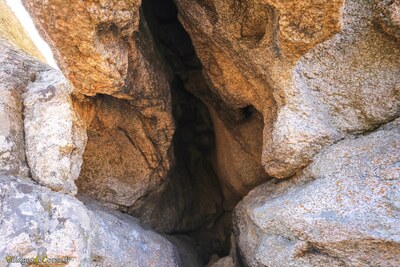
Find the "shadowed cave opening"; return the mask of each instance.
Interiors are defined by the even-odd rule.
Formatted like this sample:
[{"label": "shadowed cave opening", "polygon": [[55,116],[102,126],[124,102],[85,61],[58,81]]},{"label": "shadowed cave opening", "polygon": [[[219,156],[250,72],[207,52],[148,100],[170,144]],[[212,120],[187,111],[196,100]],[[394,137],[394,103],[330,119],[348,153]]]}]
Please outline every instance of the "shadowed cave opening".
[{"label": "shadowed cave opening", "polygon": [[[141,47],[152,51],[148,57],[160,58],[157,68],[168,71],[173,116],[175,127],[171,148],[168,152],[172,159],[169,167],[164,167],[163,160],[167,157],[155,158],[156,166],[149,168],[149,162],[154,159],[146,153],[148,148],[145,142],[151,142],[156,149],[154,154],[161,153],[152,139],[162,131],[151,127],[159,124],[142,113],[139,106],[135,106],[135,102],[106,95],[85,98],[79,109],[85,110],[84,116],[89,117],[88,138],[81,174],[77,182],[80,193],[99,200],[105,205],[136,217],[153,228],[175,244],[186,266],[204,266],[213,258],[227,256],[231,250],[232,220],[232,210],[247,192],[263,181],[265,174],[260,162],[262,142],[263,121],[262,114],[251,105],[239,107],[230,107],[210,89],[202,72],[202,66],[197,56],[189,36],[179,21],[177,8],[173,0],[144,0],[141,7],[140,32],[136,37],[139,44],[146,45],[150,38],[154,38],[155,48]],[[104,24],[99,27],[99,37],[112,39],[112,43],[118,44],[118,31],[114,25]],[[134,74],[128,81],[128,88],[134,78]],[[168,174],[158,175],[166,169]],[[226,161],[217,162],[218,157]]]},{"label": "shadowed cave opening", "polygon": [[[231,229],[231,212],[224,210],[224,200],[222,190],[214,168],[215,148],[215,136],[213,123],[207,106],[186,87],[194,83],[189,79],[190,72],[197,72],[201,73],[202,67],[193,47],[190,37],[179,22],[177,9],[173,0],[146,0],[142,2],[143,14],[158,48],[172,72],[173,78],[171,89],[173,112],[176,128],[173,141],[175,160],[175,165],[171,171],[167,188],[160,199],[168,200],[170,201],[160,201],[162,207],[156,209],[159,213],[170,213],[174,206],[184,205],[183,212],[176,211],[181,217],[181,221],[170,234],[184,239],[188,237],[195,241],[195,246],[201,258],[202,265],[206,265],[212,255],[225,256],[229,254]],[[166,218],[171,214],[165,214]],[[204,80],[200,81],[205,84]]]}]

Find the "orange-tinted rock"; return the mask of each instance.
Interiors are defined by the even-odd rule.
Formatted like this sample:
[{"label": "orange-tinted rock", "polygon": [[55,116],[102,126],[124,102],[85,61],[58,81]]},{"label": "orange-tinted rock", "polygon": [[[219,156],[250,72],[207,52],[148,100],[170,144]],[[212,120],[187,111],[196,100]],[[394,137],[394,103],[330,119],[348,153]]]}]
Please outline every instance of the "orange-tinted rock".
[{"label": "orange-tinted rock", "polygon": [[[374,20],[374,6],[372,2],[365,3],[357,0],[343,1],[200,1],[178,0],[179,18],[191,37],[197,54],[204,68],[204,74],[213,95],[217,96],[224,104],[224,108],[239,109],[252,106],[262,114],[264,123],[262,156],[262,163],[268,175],[280,178],[289,177],[311,162],[316,154],[324,147],[352,134],[368,131],[394,118],[399,111],[399,46],[389,37],[384,35],[370,22]],[[391,23],[396,21],[393,15],[397,1],[390,5]],[[216,110],[220,114],[224,111]]]},{"label": "orange-tinted rock", "polygon": [[[75,93],[79,94],[83,100],[76,102],[76,106],[87,118],[88,142],[84,156],[84,162],[78,185],[81,192],[115,205],[131,206],[139,199],[153,191],[162,189],[173,158],[171,141],[174,133],[174,124],[171,112],[170,76],[160,56],[146,22],[141,13],[140,1],[104,1],[100,0],[86,1],[69,1],[53,0],[47,1],[25,0],[24,3],[41,32],[52,48],[59,66],[75,87]],[[92,96],[85,100],[85,96]]]},{"label": "orange-tinted rock", "polygon": [[78,109],[87,122],[88,141],[83,158],[83,164],[80,177],[77,182],[78,187],[81,192],[115,205],[128,207],[134,205],[138,199],[157,190],[161,190],[171,163],[169,146],[164,145],[169,142],[168,131],[159,136],[158,129],[154,129],[136,110],[130,101],[103,95],[92,99],[86,99],[76,102]]}]

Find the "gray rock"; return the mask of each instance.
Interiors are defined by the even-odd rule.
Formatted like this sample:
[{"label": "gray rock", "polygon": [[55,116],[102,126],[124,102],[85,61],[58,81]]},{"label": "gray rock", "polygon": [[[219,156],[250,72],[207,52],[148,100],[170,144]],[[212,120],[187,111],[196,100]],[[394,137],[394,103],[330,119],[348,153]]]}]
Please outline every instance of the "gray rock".
[{"label": "gray rock", "polygon": [[48,70],[37,74],[35,80],[29,84],[23,96],[26,155],[33,179],[46,186],[56,191],[61,191],[67,193],[76,194],[77,190],[74,181],[78,178],[82,163],[82,156],[86,143],[86,130],[83,122],[78,116],[73,107],[71,96],[72,88],[61,72],[54,70]]},{"label": "gray rock", "polygon": [[41,258],[45,256],[52,257],[69,257],[74,259],[67,266],[90,266],[90,240],[94,233],[94,229],[92,216],[81,202],[71,196],[60,193],[56,193],[49,189],[38,185],[28,179],[3,176],[0,179],[0,197],[1,201],[0,212],[0,255],[1,265],[5,264],[5,257],[10,256],[29,258],[38,256]]},{"label": "gray rock", "polygon": [[91,251],[92,265],[97,266],[114,266],[139,267],[144,266],[153,267],[165,267],[180,266],[180,260],[178,252],[173,244],[147,226],[142,224],[135,218],[110,209],[104,208],[94,201],[86,198],[82,198],[88,209],[93,212],[93,220],[97,223],[97,228],[91,240],[92,253]]},{"label": "gray rock", "polygon": [[316,46],[301,57],[292,70],[292,82],[284,88],[285,103],[278,111],[272,133],[273,139],[267,140],[263,154],[263,162],[268,173],[279,178],[289,177],[297,171],[312,162],[313,158],[322,148],[348,136],[372,130],[400,115],[400,49],[397,42],[391,39],[372,23],[374,19],[374,8],[373,1],[350,0],[345,2],[342,19],[342,30],[328,40]]},{"label": "gray rock", "polygon": [[37,71],[43,69],[43,65],[25,54],[4,40],[0,39],[0,130],[0,175],[22,175],[27,176],[29,172],[25,157],[24,148],[24,134],[22,108],[21,94]]},{"label": "gray rock", "polygon": [[139,224],[137,220],[132,217],[100,207],[97,203],[86,199],[87,207],[75,197],[50,190],[27,179],[7,176],[0,176],[0,235],[0,262],[5,264],[6,257],[10,256],[27,258],[39,256],[39,260],[46,255],[48,258],[67,257],[72,259],[67,266],[179,266],[180,260],[175,248],[170,242],[147,227]]},{"label": "gray rock", "polygon": [[35,180],[57,191],[75,194],[77,190],[74,181],[79,175],[83,152],[86,142],[86,130],[73,109],[71,97],[71,87],[60,72],[49,67],[26,55],[21,51],[4,41],[0,42],[0,66],[2,74],[0,76],[0,92],[1,96],[0,105],[0,163],[0,174],[27,177],[30,173]]},{"label": "gray rock", "polygon": [[219,259],[215,262],[208,266],[211,267],[234,267],[235,265],[232,257],[231,256],[227,256]]},{"label": "gray rock", "polygon": [[377,21],[381,27],[383,31],[400,41],[400,0],[375,0],[375,16]]},{"label": "gray rock", "polygon": [[234,220],[235,237],[237,241],[238,251],[247,266],[399,266],[400,262],[400,164],[400,118],[373,133],[350,140],[345,140],[327,148],[316,157],[315,161],[300,174],[288,181],[272,181],[256,188],[239,204],[235,211]]},{"label": "gray rock", "polygon": [[0,93],[0,174],[19,175],[28,175],[28,169],[25,158],[24,149],[24,135],[23,128],[22,107],[19,91],[8,90],[4,89],[5,84],[0,82],[2,87]]}]

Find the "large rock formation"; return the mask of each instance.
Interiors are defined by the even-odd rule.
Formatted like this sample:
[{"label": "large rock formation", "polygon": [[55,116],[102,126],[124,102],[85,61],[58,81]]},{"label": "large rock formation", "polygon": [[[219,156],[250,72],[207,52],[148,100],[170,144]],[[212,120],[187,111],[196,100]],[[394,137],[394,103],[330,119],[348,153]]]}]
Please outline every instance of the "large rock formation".
[{"label": "large rock formation", "polygon": [[[367,131],[399,115],[399,69],[400,51],[397,43],[374,26],[370,21],[375,21],[373,1],[328,1],[286,1],[282,3],[278,1],[194,1],[178,0],[180,19],[191,36],[196,51],[204,67],[204,72],[212,91],[227,105],[232,108],[243,108],[251,106],[263,114],[264,123],[262,161],[266,171],[271,176],[282,178],[288,177],[311,162],[313,158],[323,147],[343,138],[347,135]],[[371,93],[377,96],[371,98]]]},{"label": "large rock formation", "polygon": [[0,80],[0,126],[0,174],[7,175],[28,175],[28,168],[24,151],[24,128],[22,111],[23,105],[21,95],[26,86],[35,75],[43,66],[35,60],[19,52],[19,50],[4,40],[0,39],[0,69],[1,73]]},{"label": "large rock formation", "polygon": [[74,181],[79,173],[86,134],[84,126],[72,104],[71,88],[60,72],[38,62],[7,42],[0,40],[0,65],[4,70],[1,75],[2,85],[0,93],[2,101],[0,106],[2,109],[0,129],[1,136],[0,209],[0,251],[1,265],[16,264],[26,261],[30,263],[62,263],[69,266],[182,266],[181,259],[175,246],[149,227],[141,224],[137,219],[113,210],[108,210],[86,197],[82,197],[86,205],[70,194],[77,193]]},{"label": "large rock formation", "polygon": [[268,182],[253,190],[236,208],[234,218],[234,227],[238,253],[246,266],[398,266],[400,262],[400,223],[399,219],[400,183],[400,120],[398,119],[370,134],[351,140],[344,140],[322,151],[311,164],[298,175],[290,180],[281,182],[275,181]]},{"label": "large rock formation", "polygon": [[0,91],[1,99],[0,106],[2,110],[0,131],[1,135],[1,157],[0,163],[1,169],[0,173],[4,175],[26,176],[30,173],[35,180],[57,191],[62,191],[67,193],[76,194],[77,190],[74,181],[79,175],[86,138],[86,131],[73,108],[70,94],[71,90],[69,84],[59,71],[50,69],[50,67],[43,64],[24,54],[6,41],[0,41],[0,64],[4,71],[1,77],[2,83]]},{"label": "large rock formation", "polygon": [[[151,53],[151,36],[143,36],[146,32],[140,32],[141,38],[146,38],[147,43],[140,44],[141,40],[133,35],[139,33],[139,26],[145,27],[145,24],[139,25],[140,1],[73,1],[67,2],[59,0],[42,1],[26,0],[24,3],[45,38],[56,51],[55,55],[57,62],[75,87],[77,91],[87,95],[106,94],[113,94],[120,97],[129,98],[135,98],[135,93],[148,94],[150,90],[154,93],[161,93],[169,89],[164,76],[154,72],[159,66],[149,63],[150,58],[145,57],[144,53]],[[154,84],[160,85],[159,92],[154,91]],[[148,45],[145,51],[140,45]],[[134,74],[131,70],[136,70]]]},{"label": "large rock formation", "polygon": [[[36,24],[53,49],[58,64],[75,88],[75,93],[84,94],[76,98],[76,108],[85,120],[88,131],[88,144],[85,152],[83,170],[77,183],[82,193],[86,193],[115,207],[141,207],[147,197],[156,194],[163,189],[173,160],[172,145],[171,145],[174,127],[171,111],[171,101],[168,71],[160,57],[145,20],[141,18],[140,1],[73,1],[69,2],[54,0],[44,2],[27,0],[23,3],[31,13]],[[90,99],[83,96],[97,96]]]},{"label": "large rock formation", "polygon": [[1,223],[0,233],[2,237],[0,244],[0,250],[1,262],[6,264],[6,260],[12,261],[21,258],[36,258],[40,261],[59,258],[70,266],[178,266],[180,261],[175,248],[171,243],[150,229],[142,226],[132,217],[102,208],[88,199],[85,205],[74,197],[54,192],[47,188],[38,185],[26,179],[0,176],[0,195],[2,202],[0,207]]},{"label": "large rock formation", "polygon": [[62,191],[67,193],[76,194],[77,190],[75,182],[80,173],[82,161],[82,156],[86,143],[86,129],[83,122],[73,108],[71,93],[72,93],[71,87],[68,82],[59,71],[49,69],[36,74],[34,78],[28,85],[25,92],[22,96],[23,100],[25,140],[27,161],[33,178],[40,183],[56,191]]},{"label": "large rock formation", "polygon": [[400,87],[399,0],[276,1],[272,0],[184,0],[102,1],[23,0],[42,36],[48,41],[65,76],[25,54],[4,39],[13,39],[0,22],[0,207],[0,258],[11,260],[10,254],[20,257],[72,257],[69,266],[394,266],[400,265],[399,215],[400,191]]}]

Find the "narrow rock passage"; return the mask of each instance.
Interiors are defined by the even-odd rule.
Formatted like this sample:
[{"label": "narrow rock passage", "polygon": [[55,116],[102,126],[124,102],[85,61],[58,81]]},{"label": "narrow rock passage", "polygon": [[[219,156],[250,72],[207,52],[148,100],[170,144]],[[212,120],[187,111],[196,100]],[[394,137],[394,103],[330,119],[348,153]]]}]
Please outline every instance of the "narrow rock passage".
[{"label": "narrow rock passage", "polygon": [[[207,105],[190,92],[188,88],[190,71],[196,71],[201,72],[202,67],[197,57],[189,37],[177,18],[177,10],[173,1],[148,0],[143,2],[143,14],[155,39],[156,46],[161,52],[173,76],[171,89],[173,112],[176,128],[173,141],[175,160],[175,165],[171,170],[167,187],[163,194],[157,201],[159,205],[154,211],[153,216],[159,217],[161,221],[171,221],[171,216],[176,216],[180,219],[175,221],[173,226],[161,227],[165,231],[171,234],[186,235],[194,239],[205,264],[212,254],[216,254],[221,257],[229,253],[230,241],[231,213],[224,210],[224,200],[221,187],[214,167],[215,151],[215,139],[214,126]],[[152,225],[159,230],[161,225]],[[203,79],[200,84],[206,84]]]}]

